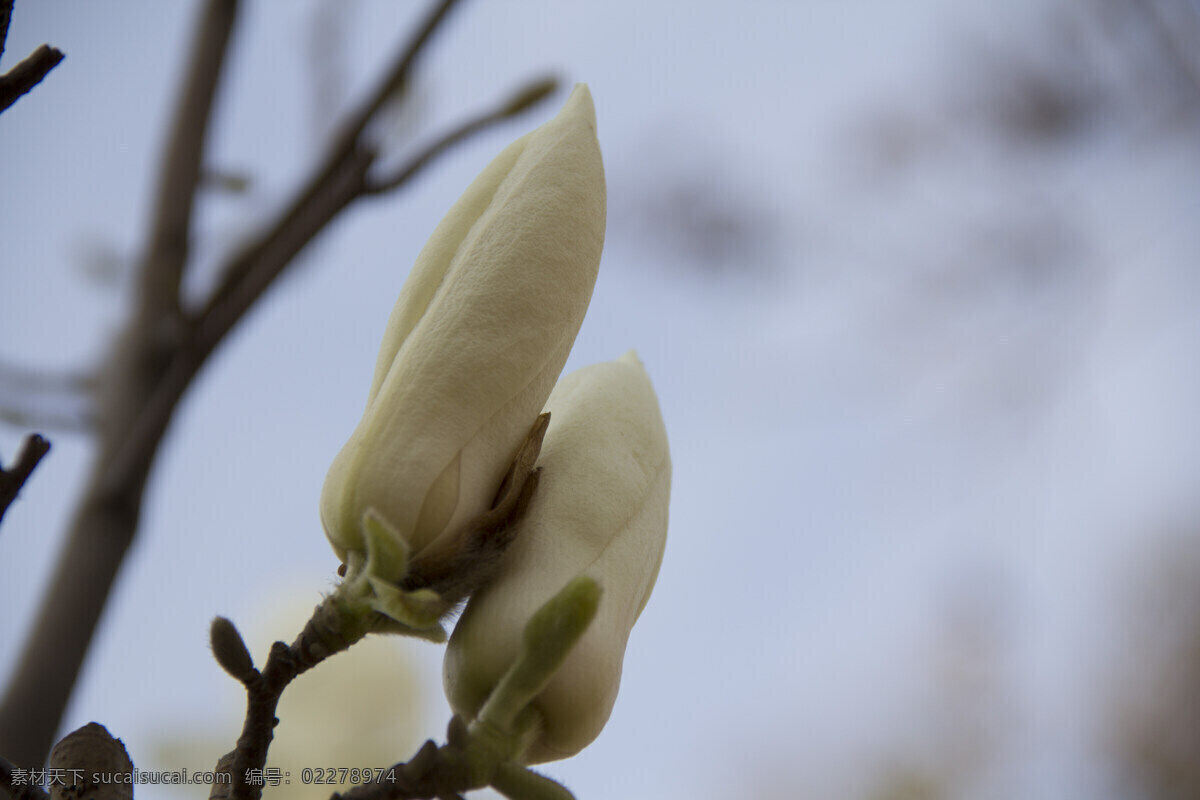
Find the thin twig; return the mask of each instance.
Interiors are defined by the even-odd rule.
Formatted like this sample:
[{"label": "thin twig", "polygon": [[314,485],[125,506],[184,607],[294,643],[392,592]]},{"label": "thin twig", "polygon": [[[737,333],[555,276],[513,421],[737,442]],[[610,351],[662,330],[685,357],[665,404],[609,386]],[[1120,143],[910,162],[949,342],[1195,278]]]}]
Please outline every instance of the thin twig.
[{"label": "thin twig", "polygon": [[13,9],[14,0],[0,0],[0,57],[2,57],[4,51]]},{"label": "thin twig", "polygon": [[[329,151],[315,168],[287,211],[257,243],[221,272],[225,278],[198,315],[201,327],[206,329],[203,339],[219,338],[236,322],[247,307],[245,296],[259,293],[242,291],[241,282],[248,281],[264,286],[269,285],[288,262],[275,260],[268,268],[263,268],[253,256],[258,251],[266,251],[302,218],[310,205],[317,204],[321,195],[329,195],[331,186],[340,182],[337,176],[355,172],[354,167],[374,157],[374,148],[361,143],[361,135],[375,114],[406,80],[418,55],[433,33],[458,0],[441,0],[426,19],[377,86],[341,126]],[[247,274],[258,269],[262,274],[252,279]]]},{"label": "thin twig", "polygon": [[[241,734],[234,751],[222,758],[220,765],[229,764],[231,790],[215,787],[209,800],[257,800],[262,789],[249,783],[249,771],[264,768],[275,724],[275,712],[283,691],[295,677],[336,653],[344,651],[370,632],[395,631],[398,623],[376,610],[365,614],[347,612],[347,600],[340,594],[353,584],[343,583],[335,593],[324,600],[290,647],[276,641],[261,673],[255,669],[240,634],[228,619],[217,618],[210,629],[211,646],[219,664],[247,688],[247,710]],[[401,589],[435,590],[446,602],[446,613],[476,585],[485,582],[495,571],[507,547],[514,541],[517,529],[538,484],[537,460],[551,414],[545,413],[538,417],[514,458],[491,506],[468,525],[467,547],[446,557],[423,561],[418,557],[409,563],[410,575],[419,577],[415,585],[399,584]]]},{"label": "thin twig", "polygon": [[185,86],[181,94],[170,132],[154,206],[156,213],[148,248],[140,271],[142,312],[148,315],[178,314],[179,290],[184,268],[188,260],[192,210],[202,174],[202,165],[213,102],[238,10],[238,0],[215,0],[206,4],[193,48]]},{"label": "thin twig", "polygon": [[113,488],[127,482],[143,468],[146,456],[160,440],[178,403],[210,354],[303,248],[322,231],[324,227],[359,196],[366,171],[374,157],[374,153],[362,152],[347,167],[347,174],[323,192],[311,197],[302,197],[287,211],[266,237],[241,254],[234,262],[244,277],[225,296],[222,303],[209,310],[193,327],[182,346],[175,350],[126,435],[114,449],[104,474],[105,484]]},{"label": "thin twig", "polygon": [[8,469],[0,468],[0,521],[2,521],[5,513],[34,469],[50,448],[50,443],[39,434],[31,434],[24,440],[12,467]]},{"label": "thin twig", "polygon": [[[316,608],[313,615],[291,646],[278,641],[273,644],[266,664],[261,672],[250,666],[241,679],[247,692],[247,709],[242,731],[234,750],[221,759],[217,770],[228,764],[231,779],[228,784],[214,784],[213,796],[226,797],[230,800],[259,800],[263,787],[247,780],[251,771],[264,768],[277,719],[275,713],[282,693],[294,679],[327,658],[347,649],[374,628],[387,627],[390,622],[377,613],[353,621],[341,614],[337,598],[329,597]],[[231,623],[227,622],[228,628],[236,632]]]},{"label": "thin twig", "polygon": [[44,79],[47,74],[65,58],[61,50],[42,44],[33,53],[7,73],[0,77],[0,114],[12,106],[16,101]]},{"label": "thin twig", "polygon": [[555,78],[546,78],[531,83],[517,92],[499,107],[468,120],[449,132],[387,176],[369,178],[364,191],[369,194],[379,194],[388,192],[411,180],[422,168],[448,148],[474,133],[520,113],[549,95],[558,87]]},{"label": "thin twig", "polygon": [[[120,482],[108,481],[107,465],[123,447],[127,432],[138,423],[147,398],[154,394],[166,367],[175,361],[178,343],[170,330],[163,331],[164,311],[149,304],[162,300],[157,295],[144,299],[122,340],[116,343],[103,370],[105,393],[98,404],[99,447],[92,469],[35,620],[0,705],[0,749],[22,765],[34,766],[44,763],[114,581],[137,528],[146,480],[162,434],[144,442]],[[209,0],[196,46],[212,48],[212,53],[192,59],[192,71],[217,72],[226,55],[228,37],[212,34],[222,11],[236,10],[236,0]],[[187,170],[181,170],[177,190],[195,192],[194,182],[187,181]],[[185,86],[203,85],[206,79],[189,77]],[[169,147],[169,151],[193,152],[196,146]],[[207,129],[206,119],[193,118],[200,132]],[[211,110],[208,103],[197,104],[206,116]],[[143,276],[142,285],[154,284],[157,279]],[[147,260],[142,269],[158,267],[152,260]]]},{"label": "thin twig", "polygon": [[[233,255],[219,287],[199,311],[178,314],[178,271],[187,258],[186,244],[178,242],[181,220],[186,232],[187,200],[174,205],[160,242],[173,253],[166,275],[142,275],[143,300],[123,339],[112,348],[112,361],[106,366],[98,408],[99,452],[28,641],[0,706],[0,749],[22,764],[42,764],[121,564],[137,530],[145,484],[164,434],[180,401],[211,353],[267,289],[333,218],[366,193],[367,175],[376,158],[374,147],[361,136],[380,108],[402,88],[417,57],[457,0],[440,0],[370,96],[347,119],[333,145],[277,220],[252,245]],[[210,0],[197,45],[213,50],[192,60],[193,75],[187,79],[194,125],[181,134],[177,116],[174,137],[206,130],[211,102],[194,99],[210,90],[231,32],[219,35],[221,9],[237,8],[234,0]],[[203,140],[169,147],[180,161],[176,179],[162,183],[180,192],[195,192],[194,164],[203,162]],[[147,257],[142,270],[158,269],[156,260]],[[149,239],[154,242],[160,231],[157,218]]]},{"label": "thin twig", "polygon": [[445,20],[448,14],[460,0],[441,0],[415,32],[407,46],[399,52],[398,57],[363,104],[349,118],[342,128],[333,152],[340,159],[354,149],[362,133],[383,105],[391,98],[401,92],[408,79],[414,64],[433,34]]}]

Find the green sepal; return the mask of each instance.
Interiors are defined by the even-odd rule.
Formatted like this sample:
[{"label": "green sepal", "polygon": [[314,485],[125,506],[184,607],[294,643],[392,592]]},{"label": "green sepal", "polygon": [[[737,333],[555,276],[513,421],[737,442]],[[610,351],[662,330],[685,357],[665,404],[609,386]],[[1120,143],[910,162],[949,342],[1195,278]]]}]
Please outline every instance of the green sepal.
[{"label": "green sepal", "polygon": [[515,663],[501,679],[478,714],[478,719],[510,732],[520,714],[552,678],[595,617],[602,590],[593,578],[582,575],[576,577],[535,612],[526,624],[520,652]]},{"label": "green sepal", "polygon": [[371,608],[406,627],[414,635],[436,642],[446,642],[447,634],[439,622],[446,610],[445,603],[437,593],[427,588],[408,592],[393,584],[370,575],[367,579],[374,594],[367,601]]},{"label": "green sepal", "polygon": [[[347,555],[347,573],[339,590],[341,614],[358,617],[370,632],[392,633],[420,638],[438,643],[445,642],[449,636],[440,621],[450,606],[435,592],[427,588],[404,592],[397,584],[406,576],[410,564],[408,547],[403,538],[372,508],[368,508],[361,521],[365,553],[351,550]],[[370,612],[379,612],[369,622]]]},{"label": "green sepal", "polygon": [[383,518],[372,508],[368,508],[361,521],[361,528],[367,556],[366,569],[367,575],[389,582],[398,583],[407,575],[409,562],[409,548],[403,537]]}]

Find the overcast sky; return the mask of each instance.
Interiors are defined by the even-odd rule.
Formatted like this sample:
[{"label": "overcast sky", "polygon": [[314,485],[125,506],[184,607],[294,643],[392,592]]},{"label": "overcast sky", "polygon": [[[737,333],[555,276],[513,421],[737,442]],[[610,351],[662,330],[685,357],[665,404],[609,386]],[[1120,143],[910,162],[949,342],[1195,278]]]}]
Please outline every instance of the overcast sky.
[{"label": "overcast sky", "polygon": [[[316,504],[326,469],[360,417],[385,320],[416,253],[452,201],[505,143],[552,116],[574,80],[591,86],[608,181],[609,232],[594,298],[566,370],[638,349],[659,395],[675,462],[669,539],[657,588],[629,643],[621,694],[606,732],[577,758],[545,767],[581,798],[867,796],[890,768],[915,762],[950,782],[958,796],[1119,797],[1103,734],[1133,628],[1127,613],[1164,553],[1195,553],[1200,356],[1197,105],[1162,54],[1053,8],[1053,1],[985,2],[492,3],[475,0],[461,6],[425,54],[414,89],[416,111],[389,121],[398,156],[532,78],[554,72],[564,90],[532,112],[457,147],[402,192],[355,207],[322,236],[212,359],[175,416],[146,497],[145,515],[68,712],[66,731],[96,719],[124,740],[139,767],[206,769],[236,740],[241,690],[213,664],[205,638],[212,615],[230,615],[249,635],[260,663],[270,638],[293,638],[295,613],[331,587],[337,562],[321,531]],[[129,266],[142,242],[155,170],[197,3],[18,2],[3,67],[47,41],[68,58],[0,120],[0,360],[53,372],[87,370],[111,340],[127,307]],[[285,198],[322,144],[323,127],[367,88],[428,4],[357,0],[319,23],[313,1],[246,3],[214,122],[211,166],[251,178],[246,194],[209,196],[199,208],[194,294],[211,285],[211,265]],[[0,530],[0,677],[12,669],[87,465],[87,438],[47,430],[55,445]],[[416,738],[444,738],[439,647],[405,640],[393,646],[424,692]],[[315,25],[335,44],[333,93],[324,99],[311,64]],[[161,745],[191,737],[212,744],[212,759],[173,763]],[[0,426],[0,454],[9,459],[25,431]],[[410,696],[380,680],[380,696]]]}]

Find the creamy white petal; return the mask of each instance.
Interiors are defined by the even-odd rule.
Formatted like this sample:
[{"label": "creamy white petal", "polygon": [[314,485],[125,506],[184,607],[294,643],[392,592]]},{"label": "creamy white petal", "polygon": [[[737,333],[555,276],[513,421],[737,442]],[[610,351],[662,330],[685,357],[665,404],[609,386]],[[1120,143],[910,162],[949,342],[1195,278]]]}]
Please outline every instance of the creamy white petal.
[{"label": "creamy white petal", "polygon": [[370,507],[400,533],[413,554],[450,535],[487,508],[504,473],[558,377],[585,314],[591,295],[602,250],[606,211],[605,183],[591,96],[580,83],[556,118],[508,146],[474,181],[435,230],[419,256],[388,321],[363,419],[331,466],[321,497],[321,515],[328,537],[340,557],[363,546],[359,522]]},{"label": "creamy white petal", "polygon": [[498,575],[471,598],[449,641],[444,662],[445,690],[453,708],[468,717],[475,715],[518,653],[525,621],[571,579],[583,573],[596,579],[603,592],[596,617],[561,669],[532,704],[541,712],[544,726],[540,738],[526,756],[527,764],[569,757],[591,742],[601,732],[616,699],[627,638],[656,581],[666,538],[671,469],[666,435],[654,390],[637,356],[631,352],[618,360],[586,367],[561,379],[546,405],[552,416],[538,464],[542,469],[539,485],[516,539],[505,556]]}]

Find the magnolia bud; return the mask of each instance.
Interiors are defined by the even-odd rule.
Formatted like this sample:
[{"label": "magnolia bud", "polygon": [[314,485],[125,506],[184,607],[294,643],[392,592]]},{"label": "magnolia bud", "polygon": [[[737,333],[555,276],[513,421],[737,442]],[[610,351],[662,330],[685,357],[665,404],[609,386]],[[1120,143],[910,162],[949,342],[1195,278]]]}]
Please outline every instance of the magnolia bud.
[{"label": "magnolia bud", "polygon": [[584,574],[594,579],[603,591],[595,618],[550,682],[529,704],[541,717],[541,731],[521,760],[533,764],[571,756],[595,739],[608,719],[617,695],[627,637],[654,587],[666,539],[671,468],[665,430],[650,379],[632,351],[620,359],[580,369],[559,381],[545,406],[552,416],[540,456],[540,483],[496,576],[470,599],[447,645],[444,666],[445,688],[452,707],[466,718],[476,717],[496,685],[518,656],[526,621],[573,578]]},{"label": "magnolia bud", "polygon": [[606,194],[592,102],[587,87],[579,83],[557,117],[508,146],[480,174],[442,220],[419,255],[388,322],[362,420],[331,466],[321,496],[321,516],[328,538],[340,558],[366,550],[362,521],[369,510],[395,541],[396,558],[453,550],[467,523],[488,509],[503,477],[556,381],[586,312],[596,276],[605,230]]}]

